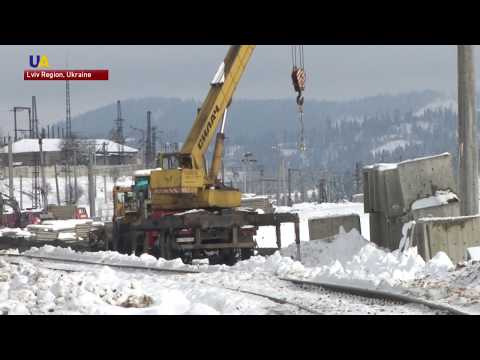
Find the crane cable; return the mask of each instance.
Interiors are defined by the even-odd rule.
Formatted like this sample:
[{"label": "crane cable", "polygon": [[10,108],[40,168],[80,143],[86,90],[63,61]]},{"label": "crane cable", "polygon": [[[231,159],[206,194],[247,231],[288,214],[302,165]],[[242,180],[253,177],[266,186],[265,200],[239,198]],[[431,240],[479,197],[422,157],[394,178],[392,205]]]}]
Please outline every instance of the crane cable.
[{"label": "crane cable", "polygon": [[294,88],[298,95],[297,96],[296,100],[298,107],[299,119],[300,125],[299,148],[302,153],[306,150],[304,132],[304,123],[303,119],[304,111],[304,100],[303,93],[305,89],[306,76],[305,72],[304,55],[304,50],[303,45],[292,45],[291,48],[292,63],[293,67],[292,74],[292,79]]}]

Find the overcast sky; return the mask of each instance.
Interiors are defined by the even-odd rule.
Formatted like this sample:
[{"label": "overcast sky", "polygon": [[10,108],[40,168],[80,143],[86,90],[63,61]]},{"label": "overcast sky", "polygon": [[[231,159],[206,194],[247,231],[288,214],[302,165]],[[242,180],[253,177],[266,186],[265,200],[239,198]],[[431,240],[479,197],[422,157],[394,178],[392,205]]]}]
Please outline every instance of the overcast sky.
[{"label": "overcast sky", "polygon": [[[42,125],[63,119],[65,115],[65,83],[60,81],[23,81],[23,70],[29,69],[28,58],[30,54],[43,54],[48,56],[51,69],[63,69],[68,55],[69,68],[84,69],[104,68],[110,70],[109,82],[95,81],[71,81],[71,99],[72,116],[122,99],[158,96],[203,99],[208,89],[208,85],[226,52],[228,46],[208,46],[204,45],[178,46],[0,46],[0,57],[2,64],[0,68],[0,115],[3,129],[6,122],[10,123],[13,115],[7,111],[14,106],[29,106],[32,94],[37,96],[38,115]],[[305,63],[307,74],[307,85],[306,98],[340,100],[387,93],[397,93],[426,89],[439,90],[451,95],[456,94],[456,46],[345,46],[305,46]],[[267,99],[295,97],[290,77],[291,66],[290,49],[289,45],[261,46],[257,47],[244,77],[238,89],[236,98]],[[480,55],[476,54],[477,69],[480,65]]]}]

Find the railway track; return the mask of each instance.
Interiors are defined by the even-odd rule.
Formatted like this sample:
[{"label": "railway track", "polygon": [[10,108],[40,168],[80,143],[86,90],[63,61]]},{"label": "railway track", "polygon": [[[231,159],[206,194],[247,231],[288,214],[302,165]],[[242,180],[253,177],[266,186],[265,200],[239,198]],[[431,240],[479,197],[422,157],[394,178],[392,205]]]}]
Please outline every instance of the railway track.
[{"label": "railway track", "polygon": [[[321,283],[289,278],[277,278],[280,282],[289,284],[313,295],[319,295],[319,289],[322,296],[330,294],[342,294],[352,302],[364,303],[368,306],[379,307],[398,305],[416,305],[429,309],[438,314],[467,315],[471,314],[443,304],[434,303],[429,301],[400,294],[382,291],[335,284]],[[292,292],[292,288],[272,289],[260,293],[256,290],[213,284],[203,280],[199,282],[207,286],[263,298],[281,306],[276,309],[272,309],[271,314],[285,314],[294,313],[317,315],[322,315],[330,312],[323,309],[318,297],[312,296],[308,301],[308,306],[303,298],[303,303],[293,300],[286,295],[288,291]],[[113,264],[105,262],[98,262],[74,259],[66,259],[51,257],[20,254],[0,254],[0,258],[9,258],[11,264],[20,264],[19,259],[25,259],[34,260],[38,265],[51,270],[70,272],[76,272],[85,271],[85,268],[69,268],[61,267],[51,264],[72,264],[94,266],[107,266],[128,271],[145,271],[158,273],[182,275],[195,274],[206,274],[205,272],[183,269],[170,269],[133,265]],[[293,307],[296,311],[287,310]],[[275,293],[282,293],[276,297]]]},{"label": "railway track", "polygon": [[388,301],[393,303],[408,304],[414,304],[426,307],[435,311],[452,315],[473,315],[469,313],[447,305],[435,303],[430,301],[401,294],[373,289],[369,289],[337,284],[324,283],[307,281],[289,278],[279,278],[282,280],[296,285],[303,288],[312,289],[322,289],[337,293],[341,293],[364,298],[375,299],[383,301]]},{"label": "railway track", "polygon": [[[84,260],[72,259],[64,259],[52,257],[38,256],[29,255],[21,254],[0,254],[0,257],[13,258],[19,258],[30,259],[35,260],[41,262],[51,262],[68,263],[84,265],[103,266],[108,266],[114,268],[129,270],[135,270],[150,271],[160,273],[185,274],[195,274],[200,272],[198,271],[182,269],[174,269],[151,267],[132,265],[115,264],[104,262],[97,262]],[[50,266],[45,266],[52,270],[75,272],[76,271],[83,271],[83,269],[81,270],[72,269],[72,270],[57,268]]]}]

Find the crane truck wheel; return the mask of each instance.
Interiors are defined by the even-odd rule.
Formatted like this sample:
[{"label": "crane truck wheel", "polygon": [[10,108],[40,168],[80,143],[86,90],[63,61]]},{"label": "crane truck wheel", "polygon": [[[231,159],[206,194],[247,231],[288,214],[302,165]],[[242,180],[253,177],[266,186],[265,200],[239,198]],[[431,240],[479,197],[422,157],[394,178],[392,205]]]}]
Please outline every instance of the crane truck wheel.
[{"label": "crane truck wheel", "polygon": [[111,245],[108,246],[108,248],[114,251],[119,251],[119,243],[120,233],[119,224],[116,222],[113,223],[111,242]]},{"label": "crane truck wheel", "polygon": [[241,260],[247,260],[251,258],[254,254],[254,249],[241,249]]}]

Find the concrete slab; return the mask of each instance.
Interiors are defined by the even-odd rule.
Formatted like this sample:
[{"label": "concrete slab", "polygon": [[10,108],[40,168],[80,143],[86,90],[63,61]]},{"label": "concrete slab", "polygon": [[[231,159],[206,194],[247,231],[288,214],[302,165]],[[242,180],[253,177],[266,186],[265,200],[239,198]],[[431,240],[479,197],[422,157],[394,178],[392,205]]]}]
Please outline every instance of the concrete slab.
[{"label": "concrete slab", "polygon": [[[363,168],[364,183],[364,209],[366,213],[370,213],[370,240],[379,246],[392,250],[398,249],[402,236],[403,225],[413,220],[428,217],[455,217],[460,215],[460,208],[456,194],[456,186],[452,163],[452,156],[447,153],[439,155],[405,161],[398,164],[377,164]],[[451,198],[444,194],[454,194]]]},{"label": "concrete slab", "polygon": [[354,229],[361,233],[360,215],[356,214],[352,214],[350,215],[338,215],[326,217],[313,218],[309,219],[309,230],[310,240],[320,240],[330,238],[335,236],[339,234],[341,226],[347,233]]},{"label": "concrete slab", "polygon": [[471,216],[469,217],[435,218],[424,218],[417,220],[413,233],[412,244],[418,246],[419,254],[427,261],[434,257],[440,251],[445,252],[455,264],[466,260],[467,253],[467,249],[480,246],[480,216]]}]

